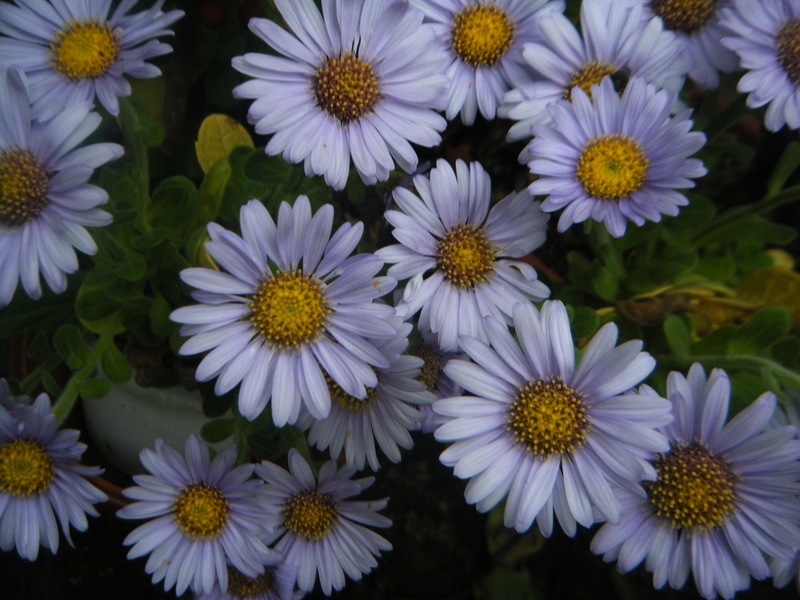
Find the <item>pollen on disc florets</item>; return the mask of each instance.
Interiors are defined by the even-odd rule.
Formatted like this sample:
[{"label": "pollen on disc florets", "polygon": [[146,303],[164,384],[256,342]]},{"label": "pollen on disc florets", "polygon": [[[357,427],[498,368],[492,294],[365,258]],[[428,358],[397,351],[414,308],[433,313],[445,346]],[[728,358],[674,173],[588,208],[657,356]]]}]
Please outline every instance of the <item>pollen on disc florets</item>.
[{"label": "pollen on disc florets", "polygon": [[18,227],[34,219],[48,205],[47,190],[49,179],[49,175],[35,156],[29,152],[18,149],[0,151],[0,224],[10,227]]},{"label": "pollen on disc florets", "polygon": [[328,374],[323,371],[330,395],[332,400],[345,410],[353,412],[365,409],[373,405],[377,398],[377,388],[366,387],[366,395],[364,399],[359,399],[345,392]]},{"label": "pollen on disc florets", "polygon": [[800,85],[800,19],[789,21],[781,27],[776,36],[776,42],[778,51],[779,61],[781,65],[786,71],[791,81],[796,85]]},{"label": "pollen on disc florets", "polygon": [[252,310],[251,321],[270,344],[283,348],[296,347],[313,341],[323,332],[326,316],[331,310],[325,297],[321,282],[312,275],[308,277],[297,271],[278,272],[264,282],[250,300]]},{"label": "pollen on disc florets", "polygon": [[689,445],[675,448],[665,454],[657,456],[655,466],[658,475],[656,480],[645,484],[651,504],[656,515],[669,519],[674,528],[689,528],[696,531],[706,531],[723,524],[727,516],[731,514],[735,507],[735,486],[736,478],[724,460],[699,443],[695,442]]},{"label": "pollen on disc florets", "polygon": [[53,461],[42,446],[32,441],[16,439],[0,446],[0,492],[7,493],[15,496],[28,497],[37,495],[47,490],[55,475]]},{"label": "pollen on disc florets", "polygon": [[429,392],[433,392],[441,377],[442,372],[441,363],[441,356],[435,352],[428,346],[422,345],[415,349],[411,354],[416,357],[420,358],[424,361],[418,379],[421,382],[426,385]]},{"label": "pollen on disc florets", "polygon": [[228,513],[228,502],[218,489],[204,484],[197,484],[183,489],[176,500],[173,508],[175,520],[182,531],[189,537],[193,539],[214,539],[221,533],[227,523]]},{"label": "pollen on disc florets", "polygon": [[515,24],[508,14],[495,3],[479,2],[465,6],[454,15],[452,23],[453,30],[451,44],[454,52],[465,62],[475,67],[494,65],[504,56],[513,42],[515,34]]},{"label": "pollen on disc florets", "polygon": [[379,82],[372,65],[368,62],[348,52],[337,56],[328,57],[318,69],[312,79],[314,96],[320,106],[329,114],[344,124],[357,120],[372,109],[381,96]]},{"label": "pollen on disc florets", "polygon": [[616,68],[613,64],[605,62],[592,61],[585,64],[576,72],[572,75],[568,84],[563,93],[563,98],[570,101],[572,100],[572,91],[574,87],[580,87],[591,99],[591,86],[600,83],[605,76],[608,76],[615,72]]},{"label": "pollen on disc florets", "polygon": [[530,454],[545,457],[555,454],[565,454],[573,451],[585,443],[585,437],[590,425],[586,417],[586,407],[583,401],[583,394],[565,385],[559,377],[546,380],[538,380],[527,383],[524,387],[519,389],[514,401],[509,406],[506,427],[516,443],[523,445]]},{"label": "pollen on disc florets", "polygon": [[715,0],[652,0],[650,4],[653,12],[662,19],[666,28],[675,31],[681,31],[689,33],[701,28],[707,23],[713,13]]},{"label": "pollen on disc florets", "polygon": [[254,578],[248,577],[233,567],[228,566],[228,583],[227,594],[234,597],[243,599],[256,598],[262,597],[275,588],[275,578],[271,567],[266,567],[263,573]]},{"label": "pollen on disc florets", "polygon": [[328,534],[338,519],[338,514],[330,494],[322,494],[313,490],[306,490],[289,497],[284,504],[283,515],[283,526],[288,530],[299,536],[304,537],[309,540],[320,540]]},{"label": "pollen on disc florets", "polygon": [[596,198],[618,200],[628,196],[642,186],[649,164],[640,142],[626,135],[620,134],[605,135],[601,134],[589,140],[579,156],[576,175],[586,191]]},{"label": "pollen on disc florets", "polygon": [[66,24],[55,36],[50,43],[53,65],[56,70],[74,81],[90,78],[95,78],[105,75],[111,65],[117,61],[119,49],[119,40],[118,36],[107,23],[92,19],[84,21],[74,20]]},{"label": "pollen on disc florets", "polygon": [[438,263],[448,281],[455,285],[466,287],[477,285],[487,280],[494,270],[493,263],[496,256],[496,250],[482,230],[470,225],[462,225],[448,232],[438,243],[437,248]]}]

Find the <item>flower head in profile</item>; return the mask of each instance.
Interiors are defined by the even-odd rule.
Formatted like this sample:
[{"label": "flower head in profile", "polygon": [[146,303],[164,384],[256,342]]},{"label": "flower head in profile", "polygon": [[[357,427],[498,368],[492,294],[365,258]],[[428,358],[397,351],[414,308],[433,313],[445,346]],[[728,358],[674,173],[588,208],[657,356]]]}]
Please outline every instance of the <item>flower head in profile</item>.
[{"label": "flower head in profile", "polygon": [[263,483],[257,479],[249,480],[255,465],[246,464],[235,467],[236,449],[232,447],[211,460],[205,443],[198,436],[190,436],[186,443],[185,456],[157,438],[154,451],[146,447],[140,454],[140,461],[151,475],[134,476],[135,486],[122,490],[125,496],[137,501],[121,509],[116,515],[126,519],[151,519],[128,534],[123,543],[132,546],[127,556],[131,559],[150,554],[145,568],[154,583],[164,580],[165,591],[175,587],[176,594],[181,595],[189,586],[196,593],[210,594],[216,584],[225,592],[228,588],[228,563],[246,577],[255,578],[264,573],[264,566],[270,552],[262,541],[272,530],[266,525],[267,513],[256,495]]},{"label": "flower head in profile", "polygon": [[362,237],[363,224],[342,224],[331,237],[333,205],[325,205],[312,216],[309,198],[300,195],[293,206],[282,202],[276,224],[262,203],[252,200],[240,209],[241,237],[213,223],[208,225],[210,240],[205,246],[221,269],[191,268],[181,271],[183,281],[197,289],[191,296],[201,304],[178,308],[170,318],[185,325],[180,334],[192,337],[180,348],[180,354],[189,355],[209,351],[196,370],[196,378],[201,382],[217,377],[215,392],[221,396],[240,383],[238,406],[240,413],[253,421],[271,400],[273,421],[279,426],[296,421],[304,404],[314,418],[323,419],[329,414],[331,403],[326,375],[346,393],[361,400],[378,382],[372,367],[386,368],[390,365],[382,353],[364,338],[392,338],[397,332],[388,319],[394,316],[394,307],[372,301],[392,291],[396,284],[394,278],[377,276],[384,262],[373,254],[364,253],[350,256]]},{"label": "flower head in profile", "polygon": [[462,121],[469,126],[473,123],[478,109],[486,119],[493,119],[499,102],[510,88],[530,80],[529,68],[521,55],[525,42],[541,41],[534,22],[549,11],[564,11],[564,3],[560,1],[550,2],[546,0],[502,0],[489,2],[474,0],[411,0],[411,4],[423,12],[449,50],[450,64],[446,71],[451,81],[447,99],[446,118],[452,121],[460,112]]},{"label": "flower head in profile", "polygon": [[599,85],[593,86],[591,99],[582,89],[574,88],[571,102],[562,99],[551,105],[552,124],[533,126],[535,137],[526,150],[531,172],[540,177],[527,188],[534,195],[548,195],[541,208],[549,213],[564,208],[558,223],[558,231],[563,232],[573,224],[590,218],[604,223],[612,237],[621,237],[625,232],[628,219],[640,227],[647,220],[659,222],[662,214],[675,216],[688,201],[677,189],[695,187],[692,179],[705,175],[707,171],[700,160],[687,158],[705,144],[705,134],[691,131],[690,109],[670,117],[675,95],[632,77],[621,98],[607,77]]},{"label": "flower head in profile", "polygon": [[86,515],[99,516],[92,504],[105,501],[107,497],[84,478],[102,473],[101,468],[84,466],[79,461],[87,446],[78,442],[79,431],[70,429],[58,430],[55,417],[52,413],[49,398],[42,393],[31,406],[24,407],[14,403],[19,410],[13,416],[6,408],[6,402],[0,402],[0,533],[0,549],[9,551],[16,547],[20,556],[28,560],[36,560],[41,545],[56,553],[59,545],[58,525],[71,545],[69,526],[84,532],[88,526]]},{"label": "flower head in profile", "polygon": [[724,371],[714,369],[707,379],[701,364],[694,364],[686,377],[676,372],[669,373],[667,388],[675,420],[661,431],[669,438],[670,449],[654,457],[657,479],[644,485],[648,494],[643,497],[620,492],[620,502],[624,508],[620,522],[606,524],[597,532],[591,547],[607,561],[616,560],[620,571],[628,571],[644,561],[646,569],[652,573],[655,587],[681,588],[691,572],[700,595],[710,599],[719,595],[727,599],[749,586],[751,576],[761,580],[771,575],[767,560],[771,557],[791,561],[800,545],[800,446],[794,426],[767,427],[776,406],[775,394],[765,393],[726,424],[731,384]]},{"label": "flower head in profile", "polygon": [[256,577],[248,577],[228,564],[228,584],[227,591],[222,590],[218,582],[209,594],[195,594],[195,600],[298,600],[303,597],[304,593],[296,588],[296,567],[285,562],[283,555],[278,552],[270,551],[264,558],[264,572]]},{"label": "flower head in profile", "polygon": [[608,76],[614,79],[620,91],[629,77],[640,77],[660,88],[665,88],[677,93],[682,87],[687,66],[682,59],[673,32],[665,31],[662,19],[654,18],[643,20],[641,6],[632,6],[623,0],[588,0],[581,3],[580,34],[566,16],[553,12],[536,22],[543,41],[526,44],[523,55],[538,76],[533,80],[518,86],[504,96],[499,115],[517,121],[511,128],[508,135],[509,141],[531,137],[531,128],[534,124],[550,122],[551,116],[546,107],[560,99],[571,100],[575,86],[590,94],[593,86]]},{"label": "flower head in profile", "polygon": [[791,130],[800,128],[800,26],[800,3],[793,0],[769,0],[762,10],[754,10],[750,0],[733,0],[733,6],[722,10],[722,24],[729,32],[730,37],[724,37],[721,43],[739,56],[741,68],[747,71],[738,84],[738,92],[749,93],[746,104],[753,109],[769,104],[765,116],[765,127],[771,131],[777,131],[787,124]]},{"label": "flower head in profile", "polygon": [[622,511],[613,491],[617,486],[641,493],[639,481],[656,478],[655,469],[641,457],[668,450],[667,439],[655,429],[671,422],[670,404],[643,385],[640,394],[626,393],[652,371],[656,361],[641,349],[643,343],[635,339],[616,347],[617,329],[613,322],[602,327],[588,344],[577,366],[566,309],[560,301],[545,302],[540,313],[530,302],[514,306],[513,324],[518,342],[504,323],[488,316],[484,321],[489,344],[465,335],[458,340],[471,361],[451,360],[444,371],[470,394],[435,401],[433,409],[446,420],[433,434],[440,442],[453,442],[439,457],[444,466],[453,466],[456,477],[469,480],[465,490],[466,501],[486,513],[506,496],[504,524],[523,533],[536,521],[544,536],[552,534],[554,513],[566,534],[575,535],[577,523],[587,527],[598,520],[619,521]]},{"label": "flower head in profile", "polygon": [[408,336],[413,326],[395,317],[392,324],[398,329],[394,338],[369,340],[385,357],[389,365],[385,368],[376,368],[377,385],[373,388],[368,388],[366,397],[362,399],[353,398],[332,381],[328,381],[332,399],[331,410],[327,418],[321,420],[309,419],[299,425],[301,429],[308,429],[308,442],[322,450],[329,448],[331,457],[337,459],[344,449],[347,465],[363,471],[366,462],[376,472],[380,467],[375,442],[389,460],[395,463],[401,461],[400,448],[410,449],[414,445],[409,431],[414,430],[423,419],[423,414],[413,405],[431,405],[436,398],[418,378],[424,361],[417,357],[404,354],[408,344]]},{"label": "flower head in profile", "polygon": [[139,0],[122,0],[111,13],[112,0],[49,0],[14,0],[16,5],[3,2],[0,6],[0,69],[17,65],[25,71],[29,80],[36,113],[39,118],[48,119],[60,113],[64,108],[76,103],[99,101],[113,116],[119,112],[118,97],[131,95],[131,87],[126,77],[151,78],[160,76],[160,69],[144,61],[171,52],[171,46],[157,41],[158,37],[172,34],[168,27],[184,15],[183,11],[175,10],[164,13],[161,9],[165,0],[157,0],[153,6],[139,13],[127,14]]},{"label": "flower head in profile", "polygon": [[681,48],[681,56],[688,70],[687,75],[703,89],[708,90],[716,88],[719,84],[721,72],[729,73],[736,69],[739,63],[737,55],[722,45],[722,38],[730,33],[721,23],[721,10],[732,5],[734,0],[622,0],[632,5],[640,5],[642,9],[642,18],[647,21],[657,16],[661,18],[666,29],[675,33],[676,37],[675,42]]},{"label": "flower head in profile", "polygon": [[273,510],[267,522],[275,530],[268,541],[275,542],[275,549],[284,554],[286,563],[297,565],[297,584],[302,591],[309,592],[313,589],[318,575],[324,595],[331,595],[332,589],[341,590],[345,583],[345,575],[357,581],[377,565],[375,558],[392,547],[388,541],[364,525],[383,528],[390,526],[392,521],[376,512],[386,507],[387,499],[364,501],[350,500],[374,482],[374,477],[352,480],[355,469],[348,467],[337,469],[335,461],[328,461],[320,468],[317,480],[309,466],[297,450],[291,449],[288,457],[289,471],[265,460],[255,471],[266,481],[262,495],[264,503]]},{"label": "flower head in profile", "polygon": [[544,214],[528,192],[512,193],[490,209],[491,179],[479,163],[467,164],[458,159],[455,170],[442,158],[428,176],[419,175],[414,178],[415,193],[399,186],[392,194],[399,210],[386,211],[385,218],[394,228],[393,235],[401,243],[379,249],[377,254],[388,263],[394,263],[387,273],[400,280],[409,279],[397,310],[407,318],[420,311],[419,324],[420,330],[430,330],[438,336],[438,343],[443,351],[457,351],[459,335],[471,335],[484,340],[483,315],[489,315],[508,323],[515,303],[542,299],[549,296],[549,289],[537,279],[536,271],[527,263],[513,259],[524,256],[543,243],[548,215]]},{"label": "flower head in profile", "polygon": [[67,275],[78,270],[77,249],[87,254],[96,254],[97,246],[85,227],[108,225],[112,216],[96,207],[108,201],[108,194],[100,188],[87,183],[95,168],[122,155],[123,147],[112,143],[100,143],[74,149],[97,128],[101,120],[88,103],[73,104],[49,122],[41,123],[33,119],[25,75],[14,66],[0,74],[0,213],[0,309],[11,301],[19,281],[27,294],[36,300],[41,297],[40,273],[53,291],[61,294],[67,287]]},{"label": "flower head in profile", "polygon": [[16,397],[11,395],[8,383],[5,379],[0,379],[0,404],[9,414],[14,420],[20,420],[24,417],[25,409],[29,408],[31,403],[27,396],[20,396]]},{"label": "flower head in profile", "polygon": [[396,163],[407,172],[414,172],[418,159],[411,143],[429,147],[439,144],[446,121],[434,111],[444,108],[448,82],[446,75],[447,55],[431,26],[422,24],[423,15],[404,0],[327,0],[322,3],[322,15],[312,0],[276,0],[276,5],[291,32],[266,19],[250,19],[250,29],[282,56],[251,53],[233,59],[233,67],[254,79],[234,88],[235,97],[255,99],[247,114],[258,134],[274,134],[265,148],[268,155],[280,154],[289,164],[304,161],[306,175],[324,175],[326,183],[340,191],[346,184],[351,159],[362,180],[368,184],[387,180]]}]

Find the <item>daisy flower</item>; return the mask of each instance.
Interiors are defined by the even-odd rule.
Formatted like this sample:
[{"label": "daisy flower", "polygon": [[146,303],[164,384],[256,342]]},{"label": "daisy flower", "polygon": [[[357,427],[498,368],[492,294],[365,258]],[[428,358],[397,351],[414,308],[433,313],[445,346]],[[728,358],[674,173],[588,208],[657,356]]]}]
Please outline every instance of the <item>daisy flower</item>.
[{"label": "daisy flower", "polygon": [[707,379],[701,364],[695,363],[686,377],[676,372],[669,373],[667,388],[675,420],[661,431],[669,438],[670,450],[654,457],[654,464],[658,477],[645,485],[647,496],[641,497],[621,493],[622,517],[618,523],[607,523],[596,533],[591,549],[608,561],[617,559],[619,571],[628,571],[644,561],[646,569],[654,574],[654,587],[682,587],[691,571],[699,593],[710,600],[718,594],[727,599],[749,586],[750,578],[763,579],[770,575],[767,556],[791,560],[800,544],[800,461],[800,441],[795,439],[796,430],[792,425],[771,429],[768,425],[776,406],[775,394],[765,393],[726,424],[731,384],[724,371],[715,368]]},{"label": "daisy flower", "polygon": [[277,552],[271,551],[264,559],[264,573],[254,578],[248,577],[228,564],[228,586],[227,591],[222,590],[218,582],[209,594],[195,594],[195,600],[299,600],[305,594],[296,588],[296,567],[285,562],[283,555]]},{"label": "daisy flower", "polygon": [[150,554],[145,569],[155,584],[164,579],[165,592],[174,587],[179,597],[189,586],[196,593],[211,593],[216,583],[223,592],[228,588],[228,563],[248,578],[256,578],[264,572],[264,565],[269,551],[262,541],[272,530],[266,525],[267,512],[259,501],[257,493],[263,484],[259,479],[248,480],[255,466],[247,463],[234,468],[236,449],[230,448],[210,461],[208,449],[202,439],[193,435],[186,441],[185,456],[157,438],[154,451],[146,447],[140,454],[140,461],[151,475],[134,476],[135,486],[123,490],[123,495],[137,501],[116,512],[119,517],[127,519],[152,519],[131,532],[122,544],[132,545],[127,558],[132,559]]},{"label": "daisy flower", "polygon": [[397,311],[407,318],[420,311],[419,328],[437,333],[439,346],[445,351],[457,351],[458,336],[464,334],[486,339],[483,329],[483,315],[491,315],[500,320],[509,321],[514,302],[540,300],[549,296],[549,289],[537,279],[536,271],[525,262],[505,259],[522,257],[543,243],[548,219],[528,192],[512,193],[490,209],[491,180],[480,164],[457,161],[455,170],[441,158],[428,176],[418,175],[413,179],[417,194],[405,188],[396,188],[392,194],[399,210],[386,210],[385,218],[394,228],[393,235],[401,243],[379,249],[376,254],[388,263],[394,263],[388,274],[401,280],[410,278]]},{"label": "daisy flower", "polygon": [[61,294],[67,287],[66,275],[79,269],[75,248],[87,254],[96,254],[97,246],[85,227],[108,225],[112,216],[96,207],[108,201],[108,194],[100,188],[87,183],[95,168],[122,155],[124,149],[117,144],[107,143],[94,144],[75,150],[77,146],[97,128],[101,120],[88,103],[75,104],[61,111],[57,117],[44,124],[32,119],[30,101],[25,76],[15,66],[0,74],[0,220],[0,309],[10,302],[20,281],[25,292],[35,300],[41,297],[40,273],[53,291]]},{"label": "daisy flower", "polygon": [[373,367],[389,368],[388,360],[366,338],[392,338],[397,332],[388,320],[396,314],[393,307],[372,301],[392,291],[396,284],[394,278],[376,276],[384,262],[371,253],[350,256],[362,237],[363,225],[345,223],[331,236],[333,205],[325,205],[312,217],[309,198],[300,195],[293,206],[285,202],[280,206],[277,225],[262,204],[254,199],[240,209],[242,238],[214,223],[208,225],[210,240],[205,247],[223,271],[193,267],[180,272],[184,282],[199,289],[191,294],[201,304],[180,308],[171,313],[171,319],[182,324],[181,335],[191,338],[179,350],[184,356],[209,351],[197,367],[196,380],[205,381],[217,377],[215,392],[221,396],[241,382],[238,398],[239,413],[253,421],[272,399],[272,417],[278,427],[297,421],[303,403],[315,419],[324,419],[330,411],[330,394],[323,371],[348,394],[362,400],[367,394],[366,388],[378,385]]},{"label": "daisy flower", "polygon": [[722,38],[722,44],[739,55],[741,67],[748,72],[739,80],[738,91],[749,94],[747,98],[747,106],[754,108],[769,104],[765,117],[765,127],[771,131],[777,131],[787,123],[790,129],[800,129],[800,94],[797,89],[800,82],[800,3],[793,0],[764,0],[759,10],[753,10],[750,0],[733,0],[733,6],[722,10],[722,25],[730,31],[731,37]]},{"label": "daisy flower", "polygon": [[299,427],[303,430],[308,429],[308,442],[321,450],[329,448],[331,458],[336,459],[344,449],[347,465],[362,471],[369,464],[373,471],[379,470],[380,466],[375,446],[376,441],[385,456],[393,463],[401,461],[400,448],[410,449],[414,446],[409,431],[417,428],[424,415],[412,405],[431,405],[436,398],[418,378],[424,361],[416,357],[403,354],[408,346],[408,336],[413,326],[396,318],[391,321],[398,333],[392,338],[382,339],[368,339],[385,357],[389,366],[385,368],[376,368],[377,386],[368,389],[364,399],[353,398],[327,377],[332,400],[331,411],[327,418],[321,420],[307,419]]},{"label": "daisy flower", "polygon": [[493,119],[499,102],[506,91],[529,80],[531,75],[522,55],[523,44],[540,40],[535,25],[537,19],[551,11],[564,11],[564,2],[549,2],[545,0],[497,0],[489,2],[481,0],[410,0],[411,4],[425,13],[427,21],[433,24],[438,35],[449,49],[450,63],[446,71],[451,81],[447,99],[446,118],[451,121],[460,111],[462,120],[467,126],[473,123],[478,109],[485,118]]},{"label": "daisy flower", "polygon": [[21,557],[31,561],[37,558],[40,544],[56,554],[59,544],[58,524],[71,546],[69,526],[84,532],[88,525],[86,515],[99,516],[92,504],[106,501],[106,496],[87,482],[85,477],[100,475],[103,469],[81,465],[79,461],[87,445],[78,442],[79,431],[70,429],[58,430],[47,394],[41,394],[31,406],[22,407],[14,417],[6,408],[6,403],[0,403],[0,548],[6,552],[16,548]]},{"label": "daisy flower", "polygon": [[274,134],[266,146],[267,155],[281,154],[289,164],[304,161],[306,175],[324,175],[327,184],[340,191],[348,179],[350,159],[366,184],[387,180],[395,162],[406,172],[414,172],[419,159],[409,142],[429,147],[439,144],[446,121],[434,111],[445,108],[448,80],[444,73],[449,59],[432,26],[422,24],[423,15],[404,0],[324,0],[321,14],[312,0],[276,0],[276,6],[292,33],[265,19],[250,19],[249,28],[283,57],[253,53],[232,59],[234,68],[254,79],[234,88],[234,97],[254,99],[247,116],[258,134]]},{"label": "daisy flower", "polygon": [[534,195],[548,195],[541,209],[550,212],[564,208],[558,223],[558,231],[563,232],[573,224],[591,218],[604,224],[613,237],[620,237],[626,232],[626,219],[640,226],[647,220],[659,222],[662,214],[675,216],[689,200],[675,189],[695,187],[691,178],[701,177],[707,172],[700,160],[687,158],[703,146],[706,138],[702,132],[691,132],[690,110],[684,110],[673,117],[669,115],[675,96],[669,92],[661,90],[639,78],[631,78],[621,98],[609,78],[592,88],[592,99],[580,88],[573,89],[572,102],[561,100],[550,106],[553,124],[533,126],[535,137],[527,149],[530,171],[540,177],[527,188]]},{"label": "daisy flower", "polygon": [[4,378],[0,380],[0,404],[9,414],[14,420],[22,420],[25,411],[30,405],[30,399],[26,396],[21,396],[15,397],[10,394],[10,390],[7,382]]},{"label": "daisy flower", "polygon": [[526,43],[523,56],[539,77],[515,88],[504,96],[499,115],[517,121],[508,134],[509,141],[531,137],[531,125],[550,121],[547,106],[560,99],[571,100],[574,86],[591,95],[591,85],[598,84],[606,76],[619,76],[618,80],[623,84],[626,77],[641,77],[661,88],[669,89],[677,93],[682,87],[686,68],[673,32],[665,31],[662,19],[643,20],[641,7],[614,0],[585,0],[581,5],[580,21],[582,36],[563,14],[551,13],[537,22],[543,43]]},{"label": "daisy flower", "polygon": [[65,107],[82,102],[94,102],[95,98],[113,115],[119,114],[118,97],[131,95],[131,86],[125,77],[152,78],[161,75],[160,69],[144,61],[171,52],[171,47],[154,39],[173,32],[167,28],[184,15],[183,11],[175,10],[164,13],[161,9],[165,0],[157,0],[152,7],[139,13],[127,15],[138,0],[121,0],[111,14],[112,0],[49,0],[14,0],[16,6],[9,3],[0,3],[0,33],[8,37],[0,37],[0,70],[16,64],[25,71],[29,80],[36,113],[39,118],[48,119],[61,113]]},{"label": "daisy flower", "polygon": [[336,461],[328,461],[319,470],[318,481],[314,476],[309,466],[296,449],[291,449],[288,456],[289,472],[267,460],[256,468],[256,473],[266,481],[262,495],[263,501],[273,511],[266,523],[275,529],[268,543],[276,542],[274,548],[284,554],[286,562],[297,566],[297,584],[302,591],[309,592],[313,589],[318,574],[323,594],[330,596],[332,589],[339,590],[345,585],[344,574],[357,581],[377,565],[375,558],[383,551],[391,550],[391,544],[381,536],[363,525],[384,528],[391,526],[391,520],[376,513],[387,505],[388,499],[364,501],[349,500],[374,483],[374,477],[352,480],[355,469],[347,466],[337,470]]},{"label": "daisy flower", "polygon": [[721,23],[720,17],[722,9],[733,5],[733,0],[625,0],[632,5],[642,5],[642,18],[647,21],[656,16],[661,18],[666,29],[676,34],[676,43],[681,47],[681,57],[685,61],[688,71],[687,75],[702,88],[708,91],[719,86],[719,71],[730,73],[737,68],[739,61],[736,54],[724,47],[721,40],[730,33]]},{"label": "daisy flower", "polygon": [[638,491],[642,479],[655,479],[655,469],[642,458],[669,449],[665,436],[654,429],[671,422],[670,404],[644,385],[642,394],[624,393],[652,372],[656,361],[642,350],[642,341],[633,340],[616,347],[617,329],[614,323],[605,324],[588,344],[577,366],[574,362],[574,349],[566,310],[562,302],[550,301],[539,311],[529,302],[514,306],[513,322],[518,342],[503,322],[487,316],[484,325],[490,344],[462,335],[459,343],[472,361],[450,360],[444,372],[473,395],[436,400],[432,408],[447,421],[434,432],[438,441],[454,443],[439,456],[444,465],[454,467],[455,476],[469,480],[465,492],[466,501],[486,513],[506,496],[504,524],[524,533],[536,521],[544,536],[552,534],[554,512],[566,534],[575,535],[577,523],[587,528],[600,518],[617,523],[622,511],[611,486]]}]

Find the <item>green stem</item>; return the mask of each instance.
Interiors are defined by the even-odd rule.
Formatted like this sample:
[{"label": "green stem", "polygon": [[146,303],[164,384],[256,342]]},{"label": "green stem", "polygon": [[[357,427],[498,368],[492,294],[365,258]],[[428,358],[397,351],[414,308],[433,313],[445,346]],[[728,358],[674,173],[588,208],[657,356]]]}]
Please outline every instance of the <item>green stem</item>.
[{"label": "green stem", "polygon": [[149,190],[149,167],[147,147],[137,132],[139,128],[138,123],[139,117],[129,98],[124,97],[120,99],[120,120],[126,147],[131,150],[137,169],[137,193],[133,201],[138,214],[138,220],[143,231],[150,231],[151,227],[146,217],[150,201]]},{"label": "green stem", "polygon": [[693,239],[693,246],[698,249],[708,243],[722,230],[734,224],[776,208],[789,202],[800,199],[800,186],[792,186],[772,196],[767,197],[753,204],[739,207],[727,211],[712,223],[709,227]]},{"label": "green stem", "polygon": [[672,368],[687,369],[693,362],[699,362],[708,368],[741,369],[757,372],[765,370],[770,374],[781,384],[796,390],[800,391],[800,374],[784,367],[770,359],[756,356],[736,356],[730,357],[722,355],[694,356],[679,357],[668,355],[663,355],[655,357],[659,364]]},{"label": "green stem", "polygon": [[58,424],[62,424],[71,411],[79,395],[79,387],[90,375],[96,368],[98,362],[111,344],[116,333],[126,316],[124,311],[118,311],[111,316],[99,338],[89,354],[85,363],[79,370],[74,373],[52,410]]}]

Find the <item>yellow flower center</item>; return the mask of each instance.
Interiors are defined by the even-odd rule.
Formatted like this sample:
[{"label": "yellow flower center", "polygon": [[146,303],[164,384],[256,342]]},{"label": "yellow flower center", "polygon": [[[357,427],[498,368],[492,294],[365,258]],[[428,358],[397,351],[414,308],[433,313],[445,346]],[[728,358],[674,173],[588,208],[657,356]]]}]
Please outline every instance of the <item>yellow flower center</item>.
[{"label": "yellow flower center", "polygon": [[0,446],[0,492],[25,497],[37,495],[47,490],[55,475],[55,471],[52,460],[43,447],[34,442],[20,439],[15,440]]},{"label": "yellow flower center", "polygon": [[264,282],[251,300],[252,314],[251,320],[269,343],[280,348],[296,347],[313,341],[323,330],[326,316],[331,310],[324,296],[321,282],[312,276],[304,276],[298,272],[279,272]]},{"label": "yellow flower center", "polygon": [[228,583],[227,594],[233,597],[243,599],[264,597],[269,592],[274,590],[275,584],[275,579],[271,567],[266,567],[264,573],[254,578],[249,578],[233,567],[228,566]]},{"label": "yellow flower center", "polygon": [[192,539],[214,539],[220,534],[226,525],[228,516],[228,505],[226,500],[219,490],[204,484],[197,484],[184,489],[178,497],[173,508],[176,521],[183,532]]},{"label": "yellow flower center", "polygon": [[586,434],[590,426],[585,416],[586,408],[582,399],[583,394],[565,385],[560,378],[554,378],[547,381],[541,380],[530,382],[524,387],[519,389],[514,401],[510,404],[506,427],[516,443],[524,445],[530,454],[545,457],[555,454],[563,454],[571,452],[584,444]]},{"label": "yellow flower center", "polygon": [[332,400],[336,402],[342,409],[352,412],[358,411],[372,406],[377,398],[377,388],[366,387],[366,395],[364,399],[359,399],[346,393],[328,374],[323,371],[330,394]]},{"label": "yellow flower center", "polygon": [[496,255],[496,251],[482,230],[469,225],[462,225],[448,232],[439,242],[437,248],[438,263],[448,281],[455,285],[464,287],[473,286],[486,280],[493,272],[493,262]]},{"label": "yellow flower center", "polygon": [[576,175],[586,191],[595,198],[619,200],[639,189],[643,183],[648,168],[649,162],[640,143],[627,135],[619,134],[608,135],[600,134],[589,140],[579,156]]},{"label": "yellow flower center", "polygon": [[455,53],[465,62],[475,67],[494,65],[500,60],[510,47],[514,39],[515,29],[515,23],[510,19],[508,14],[495,3],[479,2],[465,6],[453,16],[453,31],[451,45]]},{"label": "yellow flower center", "polygon": [[349,53],[334,57],[328,57],[312,78],[314,95],[319,105],[329,114],[345,124],[358,119],[370,110],[380,98],[379,83],[371,64]]},{"label": "yellow flower center", "polygon": [[17,149],[0,151],[0,224],[10,227],[20,226],[35,218],[48,203],[46,194],[49,181],[49,176],[37,159],[31,153]]},{"label": "yellow flower center", "polygon": [[428,392],[433,392],[442,374],[441,365],[441,359],[440,355],[436,353],[429,347],[423,345],[414,350],[411,354],[424,360],[418,380],[427,386]]},{"label": "yellow flower center", "polygon": [[667,29],[689,33],[703,27],[713,13],[715,0],[652,0],[651,7],[655,14],[661,17]]},{"label": "yellow flower center", "polygon": [[571,101],[572,97],[572,91],[574,87],[580,87],[591,99],[591,86],[595,84],[599,84],[605,76],[612,75],[616,69],[614,65],[604,62],[592,61],[582,66],[579,70],[572,75],[568,84],[563,94],[564,99]]},{"label": "yellow flower center", "polygon": [[96,78],[105,74],[110,66],[116,62],[119,49],[119,37],[105,22],[100,22],[94,19],[90,19],[84,22],[74,20],[64,26],[55,36],[49,45],[52,51],[53,63],[54,68],[66,76],[75,81],[87,78]]},{"label": "yellow flower center", "polygon": [[800,84],[800,19],[789,21],[781,27],[776,36],[776,41],[780,63],[786,71],[791,81],[796,85]]},{"label": "yellow flower center", "polygon": [[333,527],[338,517],[334,504],[330,495],[308,490],[291,496],[284,504],[284,517],[283,526],[290,531],[309,540],[319,540],[326,536]]},{"label": "yellow flower center", "polygon": [[707,531],[722,524],[734,509],[736,496],[734,490],[735,477],[725,461],[697,442],[687,446],[676,448],[665,454],[658,456],[655,465],[658,476],[656,481],[646,483],[649,498],[656,515],[669,519],[673,528],[690,528],[695,531]]}]

